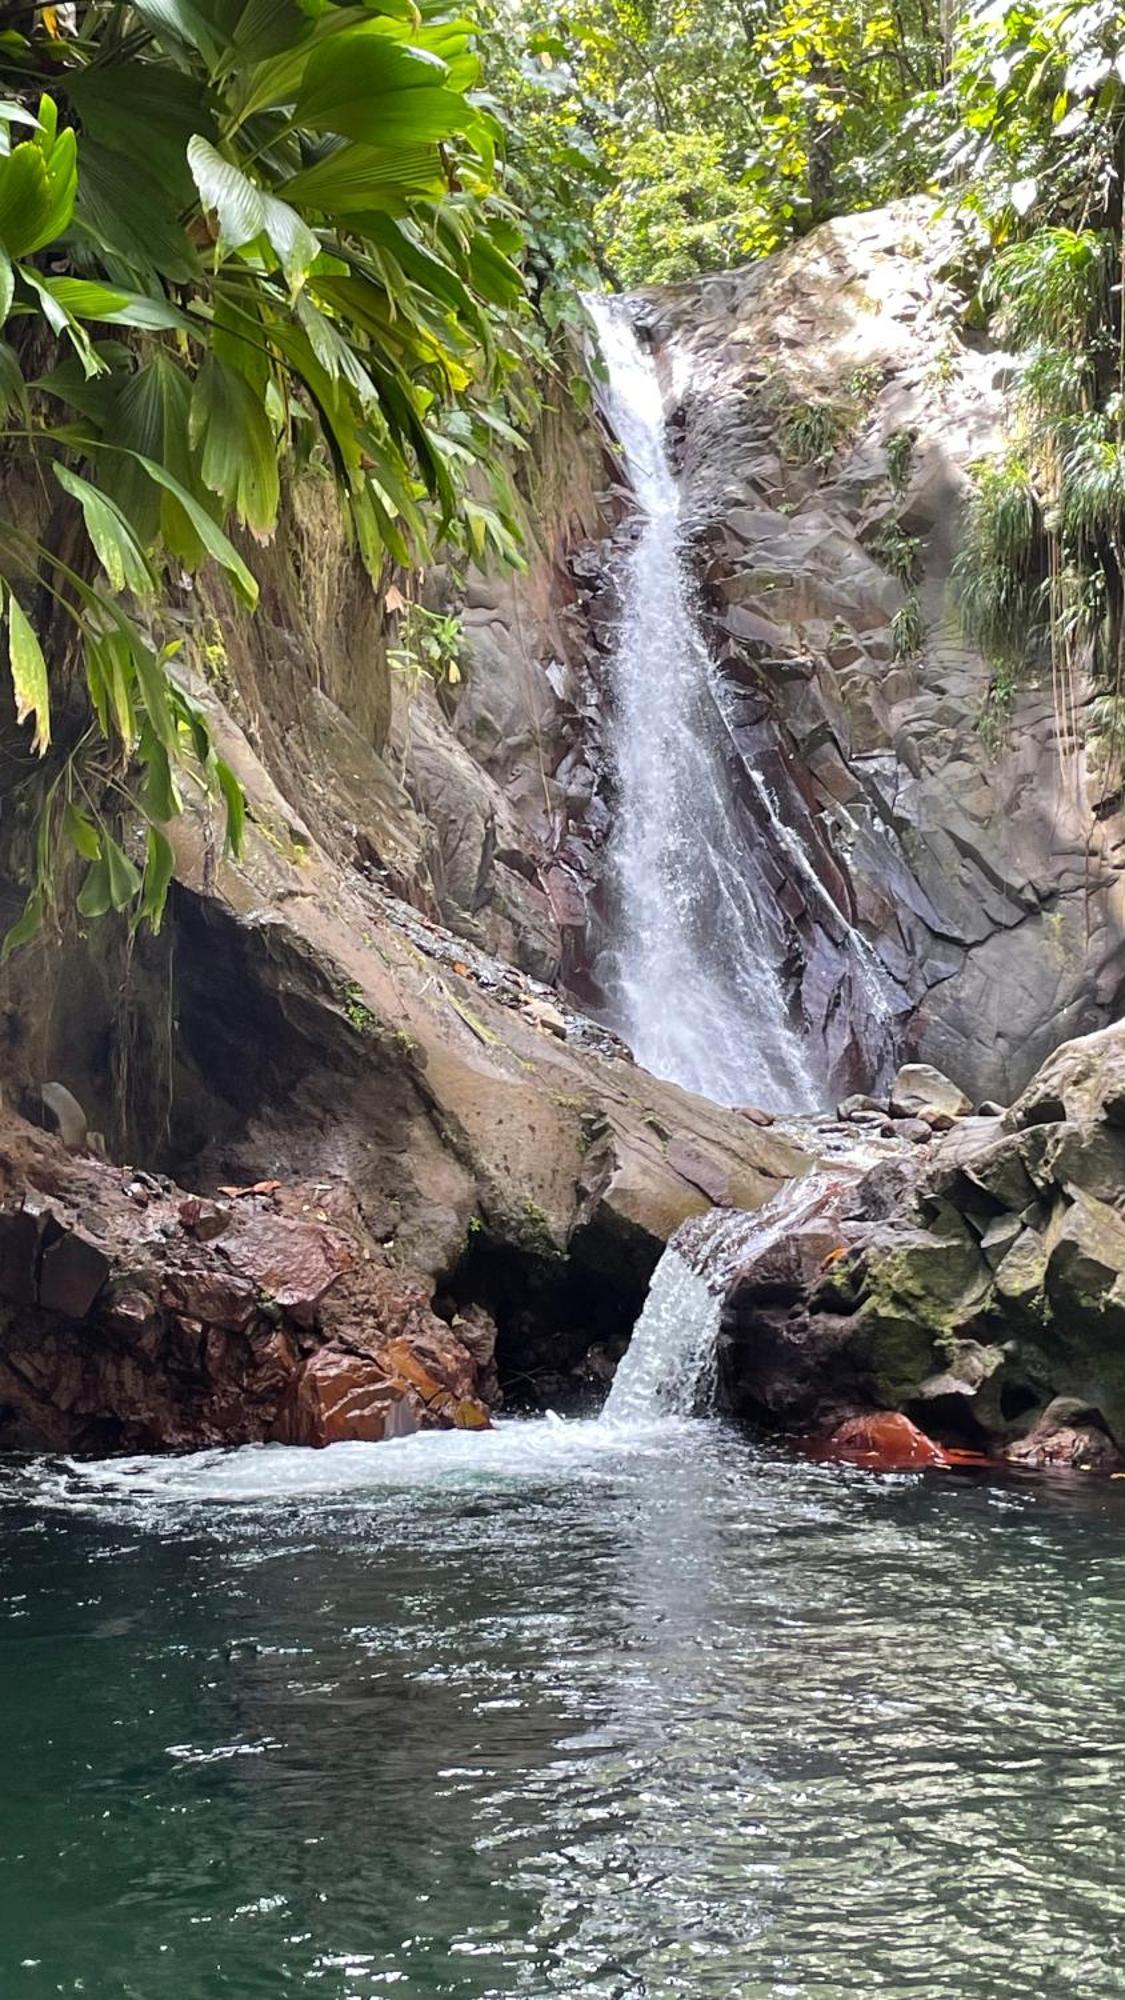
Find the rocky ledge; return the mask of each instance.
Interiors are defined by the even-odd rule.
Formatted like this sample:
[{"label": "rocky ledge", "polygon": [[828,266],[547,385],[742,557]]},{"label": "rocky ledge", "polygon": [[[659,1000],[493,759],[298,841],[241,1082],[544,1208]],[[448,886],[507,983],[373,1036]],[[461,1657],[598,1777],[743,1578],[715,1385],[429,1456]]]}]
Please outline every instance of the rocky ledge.
[{"label": "rocky ledge", "polygon": [[265,1441],[317,1446],[348,1439],[377,1441],[428,1427],[488,1427],[495,1330],[478,1310],[448,1324],[434,1314],[425,1285],[394,1268],[337,1199],[335,1213],[320,1206],[326,1190],[264,1182],[207,1199],[187,1194],[169,1179],[70,1154],[59,1140],[6,1113],[0,1115],[0,1447],[22,1449],[145,1450]]},{"label": "rocky ledge", "polygon": [[926,1146],[903,1146],[862,1174],[835,1169],[824,1175],[819,1198],[784,1238],[756,1255],[753,1242],[727,1284],[721,1364],[723,1396],[731,1409],[782,1430],[831,1437],[856,1419],[897,1411],[940,1446],[1001,1456],[1019,1464],[1115,1470],[1125,1466],[1125,1024],[1118,1024],[1056,1050],[1008,1111],[934,1117]]}]

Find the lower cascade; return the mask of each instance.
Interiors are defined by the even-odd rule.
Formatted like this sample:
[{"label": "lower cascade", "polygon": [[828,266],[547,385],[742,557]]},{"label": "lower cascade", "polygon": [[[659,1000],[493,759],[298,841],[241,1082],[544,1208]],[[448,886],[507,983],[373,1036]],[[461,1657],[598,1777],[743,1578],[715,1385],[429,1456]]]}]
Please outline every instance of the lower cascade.
[{"label": "lower cascade", "polygon": [[829,1175],[814,1173],[786,1185],[756,1213],[716,1208],[683,1224],[667,1246],[653,1276],[647,1300],[607,1399],[603,1415],[609,1422],[636,1423],[664,1416],[689,1417],[707,1406],[712,1395],[725,1285],[734,1264],[764,1253],[817,1209],[832,1184]]}]

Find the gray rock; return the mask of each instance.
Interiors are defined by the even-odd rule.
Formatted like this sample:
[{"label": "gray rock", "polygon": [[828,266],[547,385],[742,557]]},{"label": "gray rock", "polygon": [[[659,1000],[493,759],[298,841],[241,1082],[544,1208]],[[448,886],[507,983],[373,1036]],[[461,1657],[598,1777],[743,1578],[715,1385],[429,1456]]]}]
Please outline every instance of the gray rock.
[{"label": "gray rock", "polygon": [[972,1112],[972,1103],[961,1088],[930,1063],[910,1063],[902,1066],[897,1073],[891,1091],[891,1113],[899,1118],[946,1114],[952,1120]]}]

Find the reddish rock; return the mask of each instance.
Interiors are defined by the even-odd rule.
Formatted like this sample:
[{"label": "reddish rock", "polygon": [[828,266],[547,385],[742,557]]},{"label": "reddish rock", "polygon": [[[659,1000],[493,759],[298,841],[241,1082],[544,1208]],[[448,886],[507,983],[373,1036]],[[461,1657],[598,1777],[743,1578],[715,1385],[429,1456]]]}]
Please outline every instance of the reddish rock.
[{"label": "reddish rock", "polygon": [[873,1470],[886,1471],[948,1466],[952,1462],[949,1454],[931,1440],[907,1416],[897,1412],[876,1412],[844,1420],[826,1439],[817,1442],[817,1454],[828,1459],[864,1466]]},{"label": "reddish rock", "polygon": [[0,1296],[16,1305],[32,1305],[37,1299],[38,1262],[41,1243],[42,1219],[21,1207],[0,1214]]},{"label": "reddish rock", "polygon": [[170,1275],[162,1289],[161,1302],[187,1317],[235,1331],[244,1330],[254,1317],[259,1304],[253,1284],[221,1268],[203,1268],[176,1272]]},{"label": "reddish rock", "polygon": [[205,1242],[215,1240],[226,1231],[231,1219],[230,1210],[213,1201],[197,1196],[192,1196],[180,1204],[178,1211],[179,1220],[183,1229],[198,1241]]},{"label": "reddish rock", "polygon": [[372,1360],[329,1347],[321,1349],[310,1358],[288,1392],[271,1433],[273,1442],[320,1447],[346,1441],[382,1442],[385,1438],[407,1436],[421,1428],[425,1408],[411,1386],[401,1379],[390,1379]]},{"label": "reddish rock", "polygon": [[[388,1266],[352,1198],[342,1202],[338,1222],[309,1221],[319,1192],[295,1186],[282,1192],[286,1213],[257,1205],[278,1193],[251,1195],[227,1212],[168,1183],[66,1152],[61,1143],[0,1108],[0,1447],[76,1451],[184,1449],[283,1438],[311,1444],[398,1434],[407,1428],[487,1425],[493,1329],[467,1324],[467,1342],[431,1311],[429,1292],[415,1275]],[[132,1198],[142,1178],[148,1204],[140,1209]]]},{"label": "reddish rock", "polygon": [[250,1279],[266,1297],[290,1313],[299,1325],[312,1326],[318,1302],[352,1262],[346,1243],[326,1227],[265,1214],[251,1215],[225,1246],[232,1267]]}]

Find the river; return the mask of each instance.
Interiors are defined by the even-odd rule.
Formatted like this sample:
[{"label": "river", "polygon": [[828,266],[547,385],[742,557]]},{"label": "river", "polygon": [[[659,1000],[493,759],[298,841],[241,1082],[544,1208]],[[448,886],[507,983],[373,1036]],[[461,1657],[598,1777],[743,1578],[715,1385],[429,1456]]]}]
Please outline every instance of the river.
[{"label": "river", "polygon": [[2,1475],[0,1661],[5,1738],[0,1830],[0,1993],[28,2000],[245,2000],[540,1996],[715,2000],[869,1995],[975,2000],[1125,1993],[1125,1716],[1125,1484],[861,1473],[788,1459],[713,1421],[669,1417],[645,1424],[508,1422],[484,1438],[455,1433],[312,1453],[274,1449],[78,1466],[10,1462]]}]

